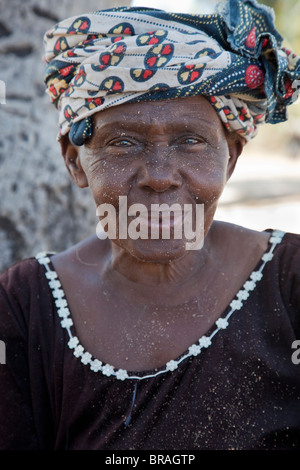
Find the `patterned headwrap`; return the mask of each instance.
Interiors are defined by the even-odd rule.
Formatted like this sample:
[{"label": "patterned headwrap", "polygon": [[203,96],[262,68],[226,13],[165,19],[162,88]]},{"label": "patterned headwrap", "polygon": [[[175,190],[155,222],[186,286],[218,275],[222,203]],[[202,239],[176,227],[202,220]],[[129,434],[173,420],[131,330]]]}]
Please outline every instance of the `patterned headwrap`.
[{"label": "patterned headwrap", "polygon": [[60,130],[58,138],[68,133],[71,141],[76,145],[82,145],[92,132],[92,115],[109,107],[128,102],[171,99],[203,94],[210,101],[226,128],[239,134],[247,141],[256,135],[258,125],[265,122],[276,123],[287,119],[286,107],[294,101],[300,87],[300,57],[282,47],[282,38],[275,28],[273,10],[252,0],[228,0],[223,7],[219,7],[213,15],[197,15],[170,13],[158,9],[124,7],[94,12],[60,22],[44,35],[46,64],[45,80],[48,93],[60,112]]}]

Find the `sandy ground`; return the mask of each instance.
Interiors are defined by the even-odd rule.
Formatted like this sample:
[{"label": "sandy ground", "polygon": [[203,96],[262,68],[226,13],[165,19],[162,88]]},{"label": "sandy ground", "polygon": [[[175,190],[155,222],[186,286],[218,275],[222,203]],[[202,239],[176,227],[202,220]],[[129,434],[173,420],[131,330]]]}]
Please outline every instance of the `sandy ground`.
[{"label": "sandy ground", "polygon": [[243,154],[239,159],[237,167],[222,196],[216,218],[234,223],[258,230],[263,230],[267,228],[275,228],[300,234],[300,150],[292,155],[287,150],[280,148],[266,150],[259,141],[257,145],[248,144]]}]

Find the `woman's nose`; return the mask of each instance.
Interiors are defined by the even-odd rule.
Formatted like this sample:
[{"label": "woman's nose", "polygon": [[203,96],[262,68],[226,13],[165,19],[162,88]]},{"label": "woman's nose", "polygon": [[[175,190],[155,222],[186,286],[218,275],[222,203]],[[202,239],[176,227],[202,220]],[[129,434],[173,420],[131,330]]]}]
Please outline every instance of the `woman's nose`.
[{"label": "woman's nose", "polygon": [[137,181],[138,188],[149,188],[156,192],[163,192],[169,189],[174,189],[179,188],[182,184],[182,179],[178,168],[172,158],[168,155],[158,155],[158,151],[154,156],[154,151],[151,157],[145,159],[139,170]]}]

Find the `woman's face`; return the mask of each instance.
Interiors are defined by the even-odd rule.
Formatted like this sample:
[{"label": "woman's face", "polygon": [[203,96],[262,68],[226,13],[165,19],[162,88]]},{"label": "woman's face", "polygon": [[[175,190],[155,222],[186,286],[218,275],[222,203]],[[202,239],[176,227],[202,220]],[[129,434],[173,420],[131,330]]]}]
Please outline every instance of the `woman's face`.
[{"label": "woman's face", "polygon": [[[216,112],[204,97],[195,96],[175,100],[126,104],[108,109],[95,115],[93,136],[86,145],[78,149],[77,165],[69,170],[73,175],[80,186],[88,185],[91,191],[97,207],[105,203],[114,206],[118,220],[120,196],[126,196],[128,207],[136,203],[144,205],[150,211],[152,204],[180,204],[183,210],[185,203],[195,209],[197,204],[202,204],[204,208],[204,237],[212,223],[218,201],[235,164],[238,155],[237,144],[229,142]],[[161,222],[159,239],[119,239],[112,241],[140,260],[166,262],[182,256],[186,253],[186,238],[176,239],[172,235],[177,218],[171,221],[171,239],[163,239]],[[128,225],[135,218],[131,215],[127,220]],[[151,228],[151,220],[146,220],[147,225]],[[194,225],[196,211],[193,214]],[[184,219],[180,218],[180,223],[184,223]]]}]

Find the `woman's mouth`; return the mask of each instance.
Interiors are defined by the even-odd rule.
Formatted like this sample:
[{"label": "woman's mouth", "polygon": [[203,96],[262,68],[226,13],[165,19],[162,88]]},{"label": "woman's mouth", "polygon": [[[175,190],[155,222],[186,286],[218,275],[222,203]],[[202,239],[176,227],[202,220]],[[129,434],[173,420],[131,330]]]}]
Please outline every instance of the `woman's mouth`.
[{"label": "woman's mouth", "polygon": [[146,230],[150,231],[151,238],[156,238],[157,235],[166,235],[166,238],[170,238],[171,230],[173,234],[177,230],[180,234],[182,239],[182,228],[188,211],[185,209],[178,209],[174,210],[168,209],[159,209],[159,210],[151,208],[151,210],[146,214],[142,213],[135,218],[136,222],[138,221],[140,225],[141,230]]}]

